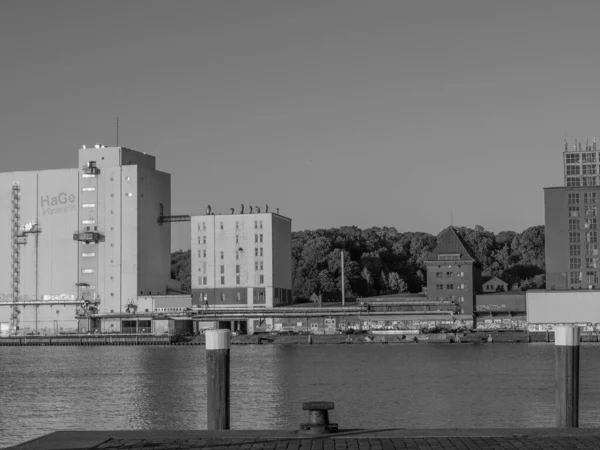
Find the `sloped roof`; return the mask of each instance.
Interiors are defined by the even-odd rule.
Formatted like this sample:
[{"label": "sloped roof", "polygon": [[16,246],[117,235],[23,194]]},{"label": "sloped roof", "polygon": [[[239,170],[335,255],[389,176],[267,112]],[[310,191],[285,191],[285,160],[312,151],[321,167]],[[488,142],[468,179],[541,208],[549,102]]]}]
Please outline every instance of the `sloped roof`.
[{"label": "sloped roof", "polygon": [[482,283],[485,284],[489,282],[500,282],[504,284],[508,284],[508,283],[498,277],[492,277]]},{"label": "sloped roof", "polygon": [[441,234],[436,248],[430,253],[426,259],[427,262],[438,262],[438,255],[443,254],[460,254],[460,261],[466,261],[478,263],[477,259],[473,255],[468,246],[452,226],[450,226],[443,230]]}]

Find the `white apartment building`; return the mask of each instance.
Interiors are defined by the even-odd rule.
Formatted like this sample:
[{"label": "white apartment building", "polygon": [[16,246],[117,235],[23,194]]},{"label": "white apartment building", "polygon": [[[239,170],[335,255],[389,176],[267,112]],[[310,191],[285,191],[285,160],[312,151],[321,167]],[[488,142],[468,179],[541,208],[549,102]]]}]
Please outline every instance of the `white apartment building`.
[{"label": "white apartment building", "polygon": [[192,301],[193,305],[221,308],[271,307],[292,303],[291,227],[291,219],[272,213],[257,213],[253,214],[208,215],[191,216],[191,273]]}]

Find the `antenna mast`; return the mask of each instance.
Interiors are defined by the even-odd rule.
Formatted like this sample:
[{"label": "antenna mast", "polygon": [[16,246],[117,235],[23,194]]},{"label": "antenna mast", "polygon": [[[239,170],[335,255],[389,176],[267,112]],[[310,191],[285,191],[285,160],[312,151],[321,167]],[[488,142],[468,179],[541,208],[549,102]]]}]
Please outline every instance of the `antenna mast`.
[{"label": "antenna mast", "polygon": [[116,136],[116,145],[118,148],[119,144],[119,118],[117,115],[117,119]]}]

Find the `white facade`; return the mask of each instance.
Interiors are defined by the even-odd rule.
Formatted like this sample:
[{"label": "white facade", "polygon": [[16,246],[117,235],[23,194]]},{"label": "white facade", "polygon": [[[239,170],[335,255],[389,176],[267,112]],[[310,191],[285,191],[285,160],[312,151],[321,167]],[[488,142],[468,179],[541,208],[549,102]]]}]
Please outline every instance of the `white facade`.
[{"label": "white facade", "polygon": [[[162,206],[165,215],[170,214],[170,175],[155,170],[155,157],[121,147],[99,147],[79,149],[78,169],[0,173],[0,254],[5,256],[0,258],[0,323],[0,327],[16,326],[19,332],[75,331],[78,325],[74,312],[76,304],[83,299],[98,301],[98,313],[123,312],[128,303],[142,294],[165,294],[170,277],[170,225],[157,223]],[[41,232],[26,236],[18,246],[14,245],[12,226],[16,220],[21,224],[36,222]],[[15,219],[15,199],[14,184],[19,186],[19,217]],[[18,298],[14,298],[15,269],[18,273]],[[16,309],[10,305],[14,300],[20,303],[15,321],[11,317]],[[120,327],[118,322],[112,329],[119,331]],[[35,303],[48,302],[46,306]]]},{"label": "white facade", "polygon": [[201,306],[207,302],[209,307],[271,307],[292,302],[291,290],[292,286],[291,273],[291,219],[272,213],[213,215],[192,216],[191,221],[191,279],[193,303]]}]

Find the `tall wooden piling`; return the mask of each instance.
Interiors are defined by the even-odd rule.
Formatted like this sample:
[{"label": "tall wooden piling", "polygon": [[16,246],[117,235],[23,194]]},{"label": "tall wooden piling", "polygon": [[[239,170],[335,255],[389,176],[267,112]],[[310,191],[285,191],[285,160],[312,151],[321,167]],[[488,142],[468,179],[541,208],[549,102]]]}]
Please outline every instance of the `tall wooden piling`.
[{"label": "tall wooden piling", "polygon": [[219,330],[208,330],[205,334],[206,356],[207,394],[207,430],[226,430],[230,429],[230,351],[231,331],[226,329]]},{"label": "tall wooden piling", "polygon": [[565,428],[578,427],[579,409],[579,369],[580,329],[575,325],[555,326],[555,352],[556,374],[556,401],[557,423],[557,428]]}]

